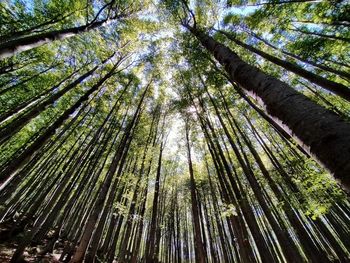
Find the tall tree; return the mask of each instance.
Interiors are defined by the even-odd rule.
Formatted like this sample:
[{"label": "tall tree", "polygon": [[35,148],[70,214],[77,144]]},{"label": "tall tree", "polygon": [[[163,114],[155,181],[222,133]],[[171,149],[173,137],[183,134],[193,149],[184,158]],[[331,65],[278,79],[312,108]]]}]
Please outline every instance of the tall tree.
[{"label": "tall tree", "polygon": [[263,108],[264,107],[269,115],[279,121],[282,125],[301,145],[305,145],[308,149],[311,156],[313,156],[332,172],[336,179],[337,178],[346,190],[350,185],[347,174],[349,173],[349,155],[344,155],[340,153],[349,151],[350,131],[350,125],[339,117],[329,111],[314,103],[306,97],[293,89],[283,82],[268,75],[243,61],[238,55],[224,45],[218,42],[198,28],[190,25],[186,21],[183,24],[222,65],[225,69],[232,80],[237,83],[245,90],[257,98]]},{"label": "tall tree", "polygon": [[[115,0],[112,0],[99,9],[92,21],[89,22],[84,25],[65,29],[57,30],[36,34],[30,36],[26,36],[16,39],[8,41],[4,43],[0,44],[0,59],[3,59],[12,56],[16,53],[32,49],[51,42],[57,40],[61,40],[67,38],[95,29],[99,27],[107,24],[114,20],[119,19],[130,14],[134,10],[125,10],[128,5]],[[102,12],[106,13],[105,17],[101,19],[100,17]]]}]

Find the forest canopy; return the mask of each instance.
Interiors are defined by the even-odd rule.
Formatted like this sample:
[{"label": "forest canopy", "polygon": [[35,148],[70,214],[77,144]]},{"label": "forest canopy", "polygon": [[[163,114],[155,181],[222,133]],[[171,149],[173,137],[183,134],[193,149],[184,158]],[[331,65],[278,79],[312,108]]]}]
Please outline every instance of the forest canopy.
[{"label": "forest canopy", "polygon": [[235,262],[350,262],[350,91],[350,3],[344,0],[31,0],[2,0],[0,4],[0,262],[146,262],[194,262],[198,263]]}]

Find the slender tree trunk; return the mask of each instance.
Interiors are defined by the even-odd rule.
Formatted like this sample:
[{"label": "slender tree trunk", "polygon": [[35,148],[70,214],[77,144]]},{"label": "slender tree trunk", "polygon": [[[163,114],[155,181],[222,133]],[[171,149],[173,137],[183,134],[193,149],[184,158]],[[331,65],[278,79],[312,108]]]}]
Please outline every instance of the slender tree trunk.
[{"label": "slender tree trunk", "polygon": [[158,262],[158,256],[155,252],[155,247],[157,246],[156,241],[156,234],[157,230],[159,227],[159,222],[158,218],[159,216],[158,212],[159,198],[160,183],[160,179],[162,164],[163,142],[162,140],[160,147],[156,177],[153,202],[152,209],[152,216],[150,225],[149,230],[149,236],[146,245],[146,263]]},{"label": "slender tree trunk", "polygon": [[45,100],[36,104],[32,109],[26,112],[5,126],[0,129],[0,143],[2,143],[15,134],[29,122],[34,118],[44,111],[47,107],[51,105],[62,96],[68,92],[79,84],[85,79],[93,74],[93,72],[99,67],[95,66],[95,67],[84,74],[68,85],[60,91],[52,95],[52,96]]},{"label": "slender tree trunk", "polygon": [[311,72],[306,70],[299,66],[295,64],[278,58],[264,52],[250,45],[244,43],[233,36],[233,35],[221,30],[217,30],[219,32],[238,45],[246,49],[247,50],[259,55],[271,62],[284,68],[285,69],[290,71],[318,85],[323,88],[332,92],[340,96],[346,100],[350,102],[350,88],[349,88],[342,84],[329,80]]},{"label": "slender tree trunk", "polygon": [[[43,31],[42,27],[53,25],[64,20],[73,14],[78,11],[83,11],[81,10],[75,10],[73,11],[68,13],[62,16],[62,14],[59,14],[49,20],[46,21],[23,30],[12,32],[6,35],[1,35],[0,37],[0,41],[4,40],[4,42],[17,38],[22,37],[31,33],[38,33],[38,31],[40,28],[42,32]],[[47,27],[46,30],[48,29]]]},{"label": "slender tree trunk", "polygon": [[4,183],[15,171],[27,161],[27,159],[31,157],[41,146],[45,144],[50,137],[56,130],[58,128],[63,124],[66,119],[68,119],[71,114],[83,104],[88,99],[91,94],[98,90],[103,83],[112,76],[116,68],[117,64],[94,85],[82,96],[68,109],[64,111],[62,115],[47,129],[29,146],[18,156],[10,161],[6,166],[1,168],[0,184]]},{"label": "slender tree trunk", "polygon": [[186,122],[186,139],[187,155],[190,178],[191,203],[194,228],[194,242],[196,261],[198,263],[205,263],[206,261],[205,255],[204,244],[202,239],[200,222],[199,215],[199,204],[197,198],[196,190],[196,186],[194,178],[194,174],[192,162],[190,142],[189,135],[188,119]]},{"label": "slender tree trunk", "polygon": [[25,79],[13,85],[0,90],[0,95],[1,95],[15,88],[25,84],[31,80],[53,69],[58,65],[56,64],[49,66],[48,68],[41,71],[36,74],[33,75],[28,78]]},{"label": "slender tree trunk", "polygon": [[321,38],[327,39],[331,39],[336,40],[343,41],[348,43],[350,40],[350,38],[335,36],[337,35],[329,35],[320,33],[304,31],[304,30],[296,28],[292,29],[289,30],[291,30],[302,34],[314,36]]},{"label": "slender tree trunk", "polygon": [[256,34],[252,32],[248,32],[248,34],[252,35],[255,38],[261,41],[268,46],[274,49],[275,50],[282,52],[283,54],[313,66],[321,69],[335,74],[339,76],[341,76],[349,80],[350,80],[350,73],[343,71],[334,69],[323,64],[317,63],[313,61],[306,59],[292,53],[279,48],[273,45],[266,40]]},{"label": "slender tree trunk", "polygon": [[66,29],[56,30],[50,32],[46,32],[39,34],[30,36],[26,36],[21,38],[16,39],[0,44],[0,60],[5,58],[10,57],[18,53],[38,47],[56,40],[60,40],[74,36],[94,29],[107,24],[111,21],[118,18],[114,18],[112,19],[106,19],[99,21],[95,21],[86,25]]},{"label": "slender tree trunk", "polygon": [[62,84],[65,82],[78,72],[81,69],[78,69],[63,79],[58,83],[56,84],[51,88],[43,92],[38,95],[34,96],[28,100],[25,101],[11,108],[0,115],[0,123],[12,116],[17,114],[21,111],[25,110],[31,104],[39,101],[47,95],[49,94],[56,89]]},{"label": "slender tree trunk", "polygon": [[133,135],[132,132],[134,127],[139,119],[143,101],[150,85],[149,83],[144,92],[133,117],[130,121],[127,127],[124,135],[119,144],[119,146],[113,158],[112,163],[103,182],[96,201],[94,205],[94,208],[87,221],[85,225],[83,233],[80,239],[80,242],[73,257],[69,263],[79,263],[83,261],[85,253],[91,238],[96,223],[99,217],[101,207],[103,207],[104,202],[111,185],[114,175],[119,165],[119,171],[124,164],[124,161],[122,157],[127,154]]}]

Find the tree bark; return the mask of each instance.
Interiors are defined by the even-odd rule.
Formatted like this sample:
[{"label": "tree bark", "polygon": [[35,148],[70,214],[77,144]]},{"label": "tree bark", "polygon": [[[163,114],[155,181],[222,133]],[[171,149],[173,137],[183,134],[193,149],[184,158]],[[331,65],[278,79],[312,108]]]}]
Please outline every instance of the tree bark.
[{"label": "tree bark", "polygon": [[335,74],[339,76],[341,76],[349,80],[350,80],[350,73],[332,68],[326,65],[314,62],[314,61],[309,60],[297,55],[279,48],[273,45],[269,42],[256,34],[250,31],[247,31],[248,34],[261,41],[268,46],[274,49],[275,50],[279,51],[283,54],[313,66],[321,69]]},{"label": "tree bark", "polygon": [[83,104],[88,99],[91,94],[98,90],[98,89],[105,81],[111,77],[116,69],[117,64],[106,74],[82,96],[68,109],[64,111],[64,113],[41,135],[29,146],[18,156],[10,161],[11,162],[1,169],[0,184],[4,183],[24,162],[34,153],[45,143],[56,130],[58,128],[63,124],[66,119],[68,119],[71,114]]},{"label": "tree bark", "polygon": [[191,204],[194,228],[194,240],[195,254],[196,262],[199,263],[205,263],[206,261],[204,246],[203,240],[202,239],[200,222],[199,217],[199,206],[197,198],[196,190],[196,186],[194,178],[194,174],[192,161],[189,134],[188,119],[186,122],[186,141],[187,153],[188,165],[190,177]]},{"label": "tree bark", "polygon": [[223,66],[232,80],[238,83],[245,90],[258,98],[260,103],[267,111],[269,115],[275,119],[303,146],[305,146],[313,157],[319,161],[324,167],[328,169],[346,190],[349,190],[350,184],[350,124],[346,122],[330,111],[318,105],[286,84],[262,72],[258,69],[246,63],[239,58],[237,54],[198,29],[185,24],[184,25]]},{"label": "tree bark", "polygon": [[233,36],[233,35],[219,29],[218,32],[224,35],[229,39],[238,45],[246,49],[247,50],[259,55],[264,58],[273,63],[282,67],[287,70],[292,72],[318,85],[323,88],[332,92],[340,96],[344,99],[350,102],[350,89],[344,85],[333,81],[331,81],[318,75],[308,71],[297,65],[287,61],[280,59],[255,48],[254,47],[244,43]]},{"label": "tree bark", "polygon": [[30,36],[28,36],[13,40],[0,44],[0,60],[5,58],[10,57],[18,53],[38,47],[56,40],[60,40],[68,38],[77,35],[81,33],[86,32],[107,24],[116,18],[111,19],[104,19],[100,21],[95,21],[91,23],[82,26],[52,31]]},{"label": "tree bark", "polygon": [[83,233],[80,239],[80,242],[73,257],[69,263],[79,263],[83,261],[86,250],[90,240],[97,221],[99,217],[101,207],[103,207],[109,188],[110,189],[114,175],[119,165],[119,171],[124,164],[123,155],[125,156],[129,148],[132,137],[132,132],[135,124],[136,125],[141,112],[142,104],[150,84],[149,83],[144,92],[138,105],[134,115],[128,124],[124,135],[120,142],[112,161],[111,165],[103,182],[95,203],[94,208],[92,212],[89,216],[87,221],[85,225]]}]

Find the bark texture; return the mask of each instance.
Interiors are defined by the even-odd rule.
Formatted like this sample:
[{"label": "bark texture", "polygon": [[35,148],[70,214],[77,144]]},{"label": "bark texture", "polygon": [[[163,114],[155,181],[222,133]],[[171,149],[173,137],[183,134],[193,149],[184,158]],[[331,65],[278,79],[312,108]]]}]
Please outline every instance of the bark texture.
[{"label": "bark texture", "polygon": [[275,78],[264,73],[255,67],[250,65],[245,62],[234,52],[197,28],[185,25],[188,29],[201,43],[208,51],[212,53],[219,63],[224,67],[230,78],[248,93],[257,98],[259,104],[263,106],[269,115],[284,127],[297,141],[305,149],[327,169],[328,169],[347,191],[349,190],[350,184],[350,124],[345,121],[335,114],[312,101],[302,94],[296,91],[285,83]]}]

